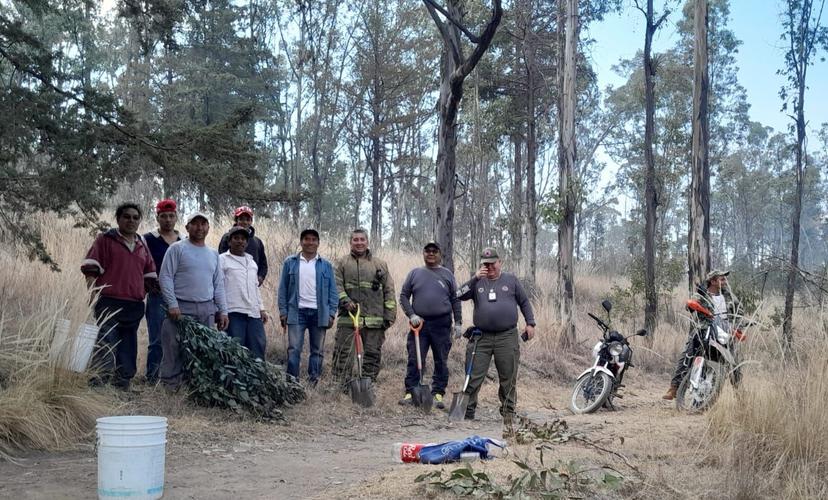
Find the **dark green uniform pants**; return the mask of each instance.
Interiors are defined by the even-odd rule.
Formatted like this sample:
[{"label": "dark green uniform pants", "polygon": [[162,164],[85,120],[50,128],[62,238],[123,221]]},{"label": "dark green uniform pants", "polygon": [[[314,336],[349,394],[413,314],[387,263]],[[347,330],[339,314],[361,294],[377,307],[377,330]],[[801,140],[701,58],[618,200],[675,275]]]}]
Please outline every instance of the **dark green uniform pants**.
[{"label": "dark green uniform pants", "polygon": [[[352,327],[339,326],[336,330],[334,351],[332,359],[332,374],[335,381],[339,383],[344,384],[358,375],[356,364],[356,353],[354,343],[354,331]],[[363,376],[368,377],[375,381],[380,371],[381,355],[381,349],[385,339],[385,330],[377,328],[362,328],[360,332],[363,343],[364,352],[363,361]]]},{"label": "dark green uniform pants", "polygon": [[[466,417],[473,417],[477,406],[477,395],[486,377],[492,357],[494,357],[495,365],[499,380],[499,389],[498,394],[501,405],[500,410],[501,415],[505,417],[511,417],[515,411],[517,391],[516,385],[520,351],[519,338],[516,327],[502,332],[484,332],[478,342],[472,368],[469,384],[465,392],[469,395],[469,402],[466,412]],[[471,340],[467,346],[466,357],[467,364],[473,349],[474,344]]]}]

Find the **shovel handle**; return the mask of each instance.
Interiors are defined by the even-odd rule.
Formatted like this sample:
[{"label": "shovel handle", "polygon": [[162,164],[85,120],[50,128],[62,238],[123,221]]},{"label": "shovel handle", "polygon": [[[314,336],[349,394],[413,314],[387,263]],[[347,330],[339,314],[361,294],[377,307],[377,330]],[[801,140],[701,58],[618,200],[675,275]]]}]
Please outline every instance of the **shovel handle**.
[{"label": "shovel handle", "polygon": [[364,351],[363,344],[363,343],[359,329],[355,329],[354,332],[354,342],[357,355],[362,355]]},{"label": "shovel handle", "polygon": [[409,325],[414,336],[417,364],[418,371],[422,380],[422,357],[420,349],[419,334],[423,326],[424,321],[421,321],[419,325],[415,327],[409,323]]},{"label": "shovel handle", "polygon": [[352,314],[350,310],[349,309],[348,314],[352,321],[354,326],[354,329],[358,331],[359,329],[359,322],[361,309],[359,303],[356,303],[356,312]]}]

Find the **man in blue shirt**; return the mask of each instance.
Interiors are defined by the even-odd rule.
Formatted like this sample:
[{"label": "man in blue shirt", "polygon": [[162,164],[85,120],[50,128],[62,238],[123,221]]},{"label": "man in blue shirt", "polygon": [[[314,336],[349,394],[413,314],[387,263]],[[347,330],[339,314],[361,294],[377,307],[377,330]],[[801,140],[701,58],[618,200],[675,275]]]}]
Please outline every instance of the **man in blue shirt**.
[{"label": "man in blue shirt", "polygon": [[[162,199],[156,205],[156,220],[159,228],[145,234],[144,239],[155,263],[156,269],[160,271],[164,256],[170,245],[181,239],[179,234],[175,227],[177,220],[177,206],[175,201],[171,199]],[[146,367],[146,378],[148,383],[155,383],[158,379],[158,372],[162,358],[161,335],[161,328],[165,314],[160,288],[148,290],[145,313],[148,333],[148,351]]]},{"label": "man in blue shirt", "polygon": [[289,342],[287,372],[298,378],[305,331],[308,331],[309,347],[308,378],[311,385],[316,385],[322,370],[324,337],[326,329],[332,326],[335,318],[338,302],[338,296],[332,263],[318,255],[319,233],[313,229],[305,229],[300,236],[301,252],[287,257],[283,264],[278,293],[278,302],[281,326],[286,328]]}]

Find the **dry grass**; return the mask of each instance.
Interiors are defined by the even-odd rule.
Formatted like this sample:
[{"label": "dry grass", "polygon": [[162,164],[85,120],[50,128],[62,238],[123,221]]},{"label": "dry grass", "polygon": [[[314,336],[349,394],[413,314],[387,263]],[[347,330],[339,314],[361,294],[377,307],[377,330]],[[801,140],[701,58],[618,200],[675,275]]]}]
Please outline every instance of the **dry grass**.
[{"label": "dry grass", "polygon": [[[59,318],[70,318],[73,332],[89,318],[88,297],[78,266],[91,241],[91,235],[64,222],[43,218],[39,222],[50,229],[45,242],[64,272],[54,274],[38,263],[32,263],[8,246],[0,248],[0,406],[0,453],[7,454],[28,448],[52,450],[67,447],[91,431],[96,417],[109,414],[122,403],[114,392],[88,390],[84,377],[54,368],[48,361],[55,321]],[[770,327],[757,328],[746,348],[745,385],[738,397],[728,389],[709,414],[709,454],[728,470],[727,496],[747,498],[776,495],[789,498],[825,496],[828,458],[828,421],[822,408],[828,397],[828,372],[826,368],[826,314],[800,310],[795,324],[797,332],[811,332],[800,340],[792,358],[782,363],[777,333]],[[521,401],[543,402],[542,383],[565,386],[590,362],[589,352],[600,333],[586,312],[601,313],[600,301],[609,296],[613,285],[628,286],[624,279],[594,274],[590,268],[579,268],[576,279],[576,321],[578,344],[572,351],[560,351],[554,269],[539,269],[535,306],[538,337],[524,346],[521,355],[522,373],[530,373],[535,382],[521,386]],[[219,411],[195,408],[181,398],[147,390],[124,408],[127,412],[150,412],[174,418],[176,430],[196,439],[210,439],[216,432],[260,434],[275,432],[259,424],[242,421],[224,422]],[[636,367],[647,381],[657,376],[666,382],[686,338],[688,320],[682,316],[684,290],[675,290],[663,319],[653,345],[647,348],[641,338],[633,339]],[[406,419],[395,403],[403,389],[399,375],[405,362],[405,319],[400,311],[397,323],[387,332],[378,406],[363,413],[377,419]],[[312,436],[330,425],[346,429],[353,412],[347,398],[334,399],[312,390],[308,403],[292,410],[294,436]],[[281,260],[299,249],[297,235],[272,221],[256,221],[257,234],[266,242],[271,271],[262,291],[267,309],[274,310]],[[391,274],[399,288],[409,270],[422,264],[420,255],[383,248],[376,252],[388,261]],[[285,358],[284,336],[273,323],[267,327],[270,356],[277,361]],[[323,236],[320,252],[331,260],[347,253],[347,239],[333,241]],[[449,392],[461,377],[464,342],[450,352],[452,374]],[[215,221],[207,243],[215,245],[229,221]],[[639,320],[615,324],[622,333],[629,334],[642,326]],[[141,328],[138,367],[144,366],[146,335]],[[495,399],[496,384],[485,384],[481,397]],[[464,303],[465,324],[471,324],[471,303]],[[332,353],[333,333],[327,335],[325,352]],[[456,270],[460,283],[470,274],[467,269]],[[321,404],[332,411],[317,412]]]}]

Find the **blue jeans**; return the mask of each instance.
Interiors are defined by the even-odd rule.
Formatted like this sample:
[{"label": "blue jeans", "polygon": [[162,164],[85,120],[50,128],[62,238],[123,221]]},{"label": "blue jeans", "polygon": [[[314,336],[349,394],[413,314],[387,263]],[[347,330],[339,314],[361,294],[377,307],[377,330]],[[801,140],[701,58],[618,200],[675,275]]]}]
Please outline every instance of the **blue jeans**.
[{"label": "blue jeans", "polygon": [[229,318],[229,325],[227,329],[227,334],[232,337],[237,339],[241,345],[247,348],[250,352],[252,357],[265,360],[266,340],[266,336],[263,322],[261,318],[254,318],[242,313],[230,312],[228,316]]},{"label": "blue jeans", "polygon": [[325,329],[318,327],[318,309],[298,308],[298,324],[287,324],[289,342],[287,372],[299,379],[299,370],[303,346],[305,329],[308,333],[309,345],[308,380],[313,383],[317,382],[322,370]]},{"label": "blue jeans", "polygon": [[148,352],[146,366],[146,379],[151,382],[157,380],[163,353],[161,339],[161,328],[166,314],[164,310],[164,302],[161,294],[149,293],[147,297],[145,313],[148,333]]}]

